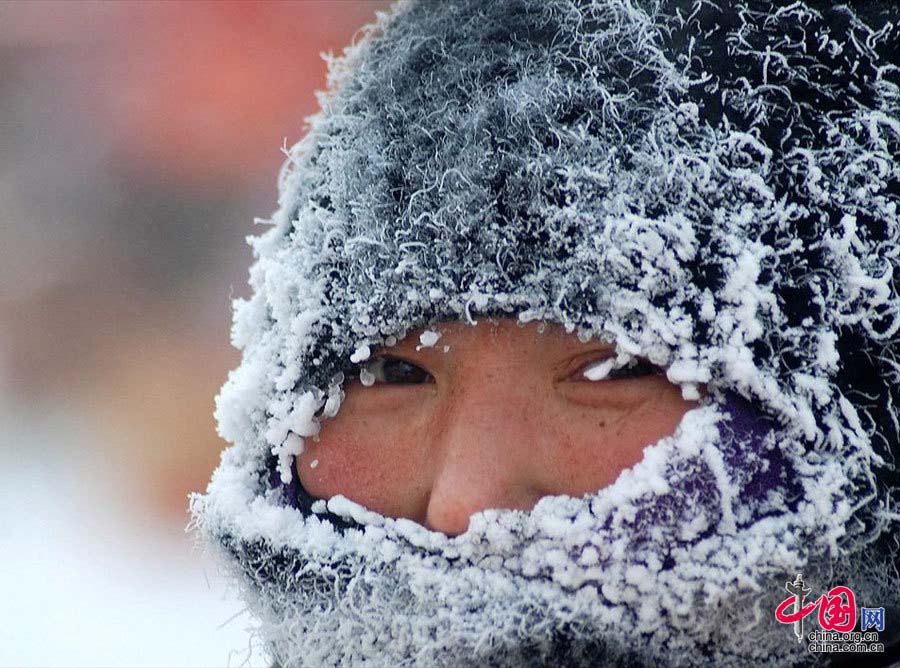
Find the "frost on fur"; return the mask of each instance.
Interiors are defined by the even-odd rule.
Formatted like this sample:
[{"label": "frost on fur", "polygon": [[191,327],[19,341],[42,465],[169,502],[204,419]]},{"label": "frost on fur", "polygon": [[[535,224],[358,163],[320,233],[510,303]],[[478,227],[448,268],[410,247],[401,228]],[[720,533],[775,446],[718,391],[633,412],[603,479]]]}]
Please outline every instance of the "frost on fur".
[{"label": "frost on fur", "polygon": [[[897,528],[894,457],[898,448],[900,189],[900,31],[887,9],[867,16],[871,27],[843,6],[821,11],[796,3],[636,0],[516,0],[512,2],[399,3],[333,66],[330,86],[305,138],[292,148],[279,180],[279,207],[266,234],[249,239],[257,259],[250,272],[251,297],[236,301],[232,339],[244,355],[216,401],[220,434],[231,443],[205,495],[191,502],[199,527],[222,545],[245,580],[271,651],[285,665],[386,660],[397,665],[474,656],[522,662],[523,657],[635,656],[684,664],[803,661],[759,612],[739,633],[724,633],[716,620],[738,621],[738,604],[754,605],[771,582],[801,567],[852,559]],[[292,461],[323,421],[339,414],[344,378],[363,373],[370,351],[445,319],[474,322],[485,314],[554,321],[580,337],[614,341],[619,365],[639,356],[661,366],[689,399],[706,383],[709,401],[686,416],[677,434],[646,449],[644,460],[595,496],[545,498],[531,513],[487,511],[473,518],[469,531],[455,540],[332,498],[306,514],[291,503]],[[419,343],[438,344],[430,329]]]}]

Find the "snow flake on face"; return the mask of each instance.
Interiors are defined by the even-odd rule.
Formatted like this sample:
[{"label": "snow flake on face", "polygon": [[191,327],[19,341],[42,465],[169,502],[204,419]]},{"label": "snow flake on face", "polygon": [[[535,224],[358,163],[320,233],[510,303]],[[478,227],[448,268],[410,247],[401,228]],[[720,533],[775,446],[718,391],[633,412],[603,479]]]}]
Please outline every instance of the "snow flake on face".
[{"label": "snow flake on face", "polygon": [[350,357],[350,361],[353,363],[358,363],[369,359],[371,352],[369,345],[363,344],[356,349]]},{"label": "snow flake on face", "polygon": [[276,405],[267,422],[268,426],[265,432],[266,442],[271,446],[270,451],[277,459],[277,469],[284,484],[292,481],[293,459],[304,451],[302,437],[316,436],[319,432],[321,423],[313,416],[322,403],[316,399],[316,392],[307,392],[293,398],[287,396]]},{"label": "snow flake on face", "polygon": [[415,348],[418,350],[423,347],[430,348],[434,346],[441,337],[441,332],[426,330],[420,334],[419,338],[420,344]]},{"label": "snow flake on face", "polygon": [[616,358],[610,358],[593,364],[584,370],[583,375],[587,380],[595,381],[604,379],[608,377],[610,371],[614,368],[620,368],[621,365],[618,365]]},{"label": "snow flake on face", "polygon": [[278,459],[278,468],[282,483],[290,483],[292,479],[292,469],[294,458],[300,456],[303,451],[303,441],[296,433],[291,433],[281,445],[273,446],[272,452]]},{"label": "snow flake on face", "polygon": [[359,374],[360,381],[364,387],[369,387],[374,385],[376,378],[374,374],[366,367],[361,367]]},{"label": "snow flake on face", "polygon": [[336,415],[343,399],[344,393],[340,385],[336,383],[330,386],[328,392],[327,399],[323,409],[323,417],[328,418]]}]

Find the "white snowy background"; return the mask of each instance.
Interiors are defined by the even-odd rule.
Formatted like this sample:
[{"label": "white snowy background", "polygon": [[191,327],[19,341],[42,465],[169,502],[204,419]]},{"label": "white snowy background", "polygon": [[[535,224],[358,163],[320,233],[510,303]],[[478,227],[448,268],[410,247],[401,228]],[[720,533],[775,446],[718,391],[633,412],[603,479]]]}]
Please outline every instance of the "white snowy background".
[{"label": "white snowy background", "polygon": [[228,344],[231,298],[245,294],[250,252],[243,242],[256,216],[267,216],[275,206],[275,177],[283,158],[280,147],[301,137],[304,117],[316,110],[314,90],[325,85],[321,51],[339,51],[385,2],[221,3],[0,2],[0,666],[264,666],[265,657],[248,643],[249,617],[216,568],[185,533],[187,493],[204,489],[222,446],[212,419],[213,397],[238,357]]},{"label": "white snowy background", "polygon": [[108,478],[111,467],[100,458],[89,434],[78,426],[77,416],[49,411],[40,413],[8,403],[2,414],[4,447],[0,454],[0,505],[3,509],[3,528],[0,546],[3,556],[0,585],[4,602],[0,609],[0,664],[9,666],[151,666],[266,665],[249,646],[244,628],[249,621],[236,597],[226,595],[225,584],[211,561],[200,556],[174,525],[148,516],[146,509],[126,503],[133,498],[119,480]]}]

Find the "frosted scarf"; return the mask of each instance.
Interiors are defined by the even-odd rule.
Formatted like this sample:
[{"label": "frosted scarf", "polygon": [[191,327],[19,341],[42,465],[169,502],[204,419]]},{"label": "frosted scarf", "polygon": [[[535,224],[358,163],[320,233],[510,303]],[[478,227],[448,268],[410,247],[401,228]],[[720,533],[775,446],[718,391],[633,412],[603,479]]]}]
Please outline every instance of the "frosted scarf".
[{"label": "frosted scarf", "polygon": [[[399,3],[331,66],[329,85],[305,138],[292,149],[279,181],[280,203],[267,232],[250,240],[257,259],[250,272],[251,298],[236,300],[232,340],[244,355],[217,398],[218,430],[230,442],[205,494],[192,497],[194,524],[222,553],[259,620],[258,633],[280,665],[517,665],[619,663],[677,665],[800,664],[814,659],[772,615],[786,581],[799,572],[823,588],[848,583],[871,605],[896,606],[900,586],[891,562],[891,537],[899,525],[893,457],[900,439],[896,402],[900,399],[898,263],[900,252],[900,77],[897,28],[888,5],[862,20],[845,7],[820,12],[797,3],[519,0],[507,3]],[[709,396],[612,485],[582,498],[546,497],[531,511],[486,511],[473,516],[468,532],[452,539],[406,520],[385,518],[345,499],[310,500],[293,480],[293,460],[308,439],[340,411],[343,382],[374,349],[440,320],[473,321],[484,314],[557,322],[575,336],[612,341],[621,362],[639,354],[662,368],[688,399],[705,383]]]}]

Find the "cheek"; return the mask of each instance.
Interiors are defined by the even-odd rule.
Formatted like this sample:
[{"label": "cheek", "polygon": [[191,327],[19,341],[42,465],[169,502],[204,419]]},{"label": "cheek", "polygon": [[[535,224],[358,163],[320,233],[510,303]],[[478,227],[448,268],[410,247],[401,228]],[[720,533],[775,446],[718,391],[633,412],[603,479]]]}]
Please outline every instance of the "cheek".
[{"label": "cheek", "polygon": [[355,419],[349,415],[339,415],[323,422],[318,443],[311,438],[306,439],[303,453],[296,461],[296,471],[304,488],[315,497],[326,499],[339,494],[383,515],[413,517],[417,512],[422,499],[427,499],[428,471],[424,461],[421,435],[398,426],[396,421],[377,419]]},{"label": "cheek", "polygon": [[557,488],[566,488],[566,494],[577,495],[595,492],[613,483],[622,471],[635,465],[642,459],[645,448],[674,433],[685,413],[700,404],[682,400],[680,388],[665,381],[644,399],[628,409],[612,411],[597,410],[585,407],[574,407],[559,420],[556,432],[556,465],[547,469],[555,472]]}]

